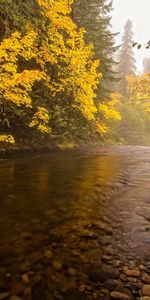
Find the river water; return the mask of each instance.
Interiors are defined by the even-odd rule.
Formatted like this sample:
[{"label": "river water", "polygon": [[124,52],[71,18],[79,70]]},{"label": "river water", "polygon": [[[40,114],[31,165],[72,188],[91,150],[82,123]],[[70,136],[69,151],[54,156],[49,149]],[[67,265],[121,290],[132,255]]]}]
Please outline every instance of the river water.
[{"label": "river water", "polygon": [[[103,263],[113,267],[120,264],[126,265],[130,263],[135,265],[144,264],[150,260],[150,147],[114,147],[83,149],[79,151],[62,152],[24,156],[11,159],[1,159],[0,164],[0,291],[21,294],[24,289],[21,282],[22,274],[27,274],[30,278],[30,286],[34,287],[27,297],[25,294],[23,299],[69,299],[64,295],[70,290],[78,288],[82,291],[87,283],[89,273],[88,268],[92,266],[98,266]],[[41,288],[36,295],[35,286],[42,281]],[[71,296],[72,299],[82,299],[82,296]],[[43,291],[45,283],[48,295]],[[89,291],[88,299],[92,299]],[[48,279],[51,283],[49,287]]]}]

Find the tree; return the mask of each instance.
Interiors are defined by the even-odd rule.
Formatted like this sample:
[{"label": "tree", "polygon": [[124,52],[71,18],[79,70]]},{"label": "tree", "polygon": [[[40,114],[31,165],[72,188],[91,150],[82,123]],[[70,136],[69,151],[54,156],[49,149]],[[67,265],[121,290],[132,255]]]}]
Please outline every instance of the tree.
[{"label": "tree", "polygon": [[107,4],[107,0],[75,0],[74,5],[73,14],[73,18],[80,28],[81,26],[87,30],[85,35],[86,41],[94,43],[94,47],[96,58],[100,60],[100,65],[99,69],[103,76],[99,85],[98,92],[98,99],[103,99],[109,96],[112,87],[112,83],[115,81],[116,73],[114,72],[114,68],[115,62],[113,58],[115,52],[117,51],[118,47],[114,46],[115,42],[114,37],[116,36],[111,31],[111,18],[110,14],[112,10],[112,1]]},{"label": "tree", "polygon": [[123,97],[125,97],[127,93],[127,87],[126,76],[130,75],[134,75],[135,73],[136,68],[135,63],[133,48],[133,33],[132,28],[133,26],[131,20],[127,20],[127,21],[124,28],[124,33],[122,39],[122,44],[120,52],[120,56],[119,60],[118,71],[121,79],[119,84],[118,87],[119,92],[121,93]]},{"label": "tree", "polygon": [[[3,35],[1,35],[2,40],[0,44],[0,130],[2,134],[0,137],[0,141],[12,142],[11,133],[14,137],[19,126],[21,134],[26,130],[34,133],[38,132],[42,138],[47,136],[56,140],[59,135],[63,138],[76,140],[78,137],[82,139],[87,137],[96,136],[100,137],[110,129],[106,124],[108,119],[118,119],[119,117],[115,110],[115,106],[111,103],[107,110],[107,105],[100,107],[96,102],[96,90],[102,74],[97,71],[99,65],[99,61],[95,59],[93,45],[85,43],[84,37],[85,29],[79,29],[70,17],[72,10],[72,0],[37,0],[36,5],[34,1],[28,0],[33,7],[32,18],[29,18],[31,12],[30,9],[26,19],[23,10],[23,0],[19,1],[5,0],[12,5],[13,9],[9,16],[5,15],[7,21],[7,29]],[[15,4],[16,10],[15,12],[12,4]],[[5,137],[4,133],[10,134]],[[19,12],[21,8],[23,15]],[[1,5],[5,4],[4,0]]]},{"label": "tree", "polygon": [[148,57],[144,59],[143,62],[143,72],[145,73],[149,73],[150,75],[150,57]]}]

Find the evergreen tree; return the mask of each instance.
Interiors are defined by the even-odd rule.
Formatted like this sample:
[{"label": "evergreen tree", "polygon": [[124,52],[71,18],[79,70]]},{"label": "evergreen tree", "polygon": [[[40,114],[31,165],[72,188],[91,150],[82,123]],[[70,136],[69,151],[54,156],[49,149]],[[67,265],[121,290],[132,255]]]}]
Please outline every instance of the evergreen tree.
[{"label": "evergreen tree", "polygon": [[111,18],[110,14],[112,10],[112,0],[108,5],[106,0],[75,0],[74,5],[73,11],[72,15],[74,20],[78,25],[78,26],[86,29],[86,40],[93,43],[95,51],[96,58],[100,60],[100,72],[102,73],[103,77],[100,82],[98,93],[99,98],[103,99],[109,95],[112,85],[113,81],[115,81],[116,74],[114,71],[114,67],[115,63],[113,58],[116,51],[117,51],[118,47],[115,47],[115,35],[111,31]]},{"label": "evergreen tree", "polygon": [[150,57],[148,57],[144,59],[143,62],[143,72],[145,73],[149,73],[150,75]]},{"label": "evergreen tree", "polygon": [[125,97],[127,92],[127,87],[126,76],[130,75],[134,75],[136,70],[134,54],[133,49],[133,32],[132,28],[133,26],[131,20],[127,20],[127,21],[124,28],[124,33],[122,39],[122,47],[121,47],[119,63],[118,69],[121,80],[120,81],[119,86],[118,88],[120,93]]}]

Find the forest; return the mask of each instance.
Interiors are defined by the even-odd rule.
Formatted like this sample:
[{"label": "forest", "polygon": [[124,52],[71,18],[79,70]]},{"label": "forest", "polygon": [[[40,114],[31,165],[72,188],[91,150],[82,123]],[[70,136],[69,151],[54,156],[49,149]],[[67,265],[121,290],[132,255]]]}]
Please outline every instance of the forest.
[{"label": "forest", "polygon": [[149,85],[149,59],[144,61],[143,74],[137,74],[134,60],[132,23],[129,19],[125,26],[121,46],[116,46],[115,38],[117,34],[111,31],[111,22],[112,2],[108,3],[104,0],[89,1],[85,0],[57,0],[29,0],[25,1],[11,0],[0,0],[0,148],[26,148],[27,144],[31,148],[45,147],[52,145],[66,147],[83,144],[94,143],[133,143],[144,142],[144,138],[149,135],[149,114],[150,110],[149,103],[150,90]]},{"label": "forest", "polygon": [[0,300],[150,300],[150,51],[149,31],[150,25],[150,0],[140,1],[130,0],[0,0]]}]

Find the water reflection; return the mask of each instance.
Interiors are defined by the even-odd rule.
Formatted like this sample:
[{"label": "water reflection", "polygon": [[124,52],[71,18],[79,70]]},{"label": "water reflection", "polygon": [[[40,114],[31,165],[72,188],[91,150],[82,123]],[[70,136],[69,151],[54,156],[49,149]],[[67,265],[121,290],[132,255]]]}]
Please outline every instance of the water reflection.
[{"label": "water reflection", "polygon": [[[122,235],[126,225],[132,219],[136,224],[136,219],[132,218],[133,206],[135,202],[131,205],[131,201],[127,204],[125,196],[128,187],[126,182],[133,183],[128,179],[131,175],[130,168],[132,171],[132,175],[137,166],[137,163],[134,156],[129,155],[125,156],[121,153],[116,152],[105,154],[98,154],[86,156],[73,153],[60,153],[47,155],[47,154],[1,161],[0,172],[0,231],[2,243],[15,239],[22,232],[27,232],[32,234],[37,231],[45,232],[48,230],[59,231],[59,235],[63,235],[71,230],[75,231],[74,239],[78,240],[75,232],[84,231],[91,227],[98,228],[98,234],[104,236],[107,230],[114,240],[118,234]],[[132,189],[128,195],[128,200],[133,198]],[[126,211],[128,204],[127,214],[122,217],[121,213]],[[128,221],[121,224],[121,219]],[[135,183],[137,179],[139,185],[139,178],[135,177]],[[115,229],[119,227],[119,234]],[[91,229],[93,234],[95,229]],[[134,192],[136,193],[136,187]]]}]

